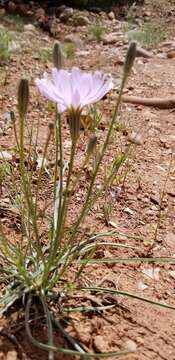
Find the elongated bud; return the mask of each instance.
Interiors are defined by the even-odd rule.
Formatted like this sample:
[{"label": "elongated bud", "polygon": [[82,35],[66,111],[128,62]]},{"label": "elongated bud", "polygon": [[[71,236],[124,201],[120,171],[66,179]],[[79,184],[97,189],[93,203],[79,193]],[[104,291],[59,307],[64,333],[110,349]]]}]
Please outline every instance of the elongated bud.
[{"label": "elongated bud", "polygon": [[14,111],[10,111],[10,118],[12,122],[15,122],[16,120]]},{"label": "elongated bud", "polygon": [[92,135],[89,140],[89,143],[88,143],[86,152],[89,157],[91,154],[92,154],[96,147],[97,143],[97,137],[96,135]]},{"label": "elongated bud", "polygon": [[53,61],[54,67],[58,69],[59,71],[64,65],[64,55],[63,50],[60,43],[58,42],[57,41],[54,45],[53,52]]},{"label": "elongated bud", "polygon": [[18,111],[20,116],[23,117],[26,115],[29,101],[29,87],[28,80],[26,79],[21,79],[19,84],[18,91]]},{"label": "elongated bud", "polygon": [[132,67],[136,56],[136,51],[137,43],[135,42],[131,42],[128,49],[125,60],[124,69],[124,76],[127,77],[130,73]]}]

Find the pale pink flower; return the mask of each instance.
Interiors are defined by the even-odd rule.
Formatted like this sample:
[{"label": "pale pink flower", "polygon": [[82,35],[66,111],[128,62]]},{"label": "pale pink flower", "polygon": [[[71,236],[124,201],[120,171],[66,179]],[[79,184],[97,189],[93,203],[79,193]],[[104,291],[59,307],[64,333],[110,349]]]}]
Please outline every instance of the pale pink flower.
[{"label": "pale pink flower", "polygon": [[37,79],[36,83],[42,95],[43,95],[50,100],[57,103],[59,113],[68,109],[74,108],[74,110],[79,109],[81,110],[84,106],[97,102],[104,97],[107,92],[112,89],[113,85],[112,80],[106,77],[102,72],[98,71],[92,73],[82,72],[78,67],[74,67],[70,70],[66,70],[62,69],[58,70],[54,67],[50,78],[46,72],[42,79]]}]

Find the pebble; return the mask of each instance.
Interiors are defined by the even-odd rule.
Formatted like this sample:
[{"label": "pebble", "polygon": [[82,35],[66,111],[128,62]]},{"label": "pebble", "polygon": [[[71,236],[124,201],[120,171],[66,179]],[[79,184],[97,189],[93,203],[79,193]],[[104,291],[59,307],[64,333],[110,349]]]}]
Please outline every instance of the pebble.
[{"label": "pebble", "polygon": [[0,160],[9,161],[13,160],[12,159],[12,155],[8,152],[4,150],[5,151],[0,151]]},{"label": "pebble", "polygon": [[20,43],[16,41],[12,41],[10,42],[8,47],[10,52],[13,53],[20,53],[22,51]]},{"label": "pebble", "polygon": [[175,59],[175,49],[173,50],[171,50],[167,52],[167,58],[173,59],[174,57]]},{"label": "pebble", "polygon": [[110,20],[114,20],[115,19],[115,15],[113,11],[112,11],[108,13],[108,17]]},{"label": "pebble", "polygon": [[137,133],[134,131],[129,135],[128,134],[128,138],[129,142],[130,142],[137,145],[143,145],[144,141],[143,136],[142,138],[141,134]]},{"label": "pebble", "polygon": [[62,22],[66,22],[73,16],[74,12],[73,8],[67,7],[66,7],[63,12],[61,12],[60,16],[59,14],[59,18]]},{"label": "pebble", "polygon": [[103,40],[102,38],[104,44],[115,44],[119,39],[118,34],[116,33],[110,33],[103,36]]},{"label": "pebble", "polygon": [[14,350],[10,350],[12,351],[8,351],[6,356],[6,360],[17,360],[17,352]]},{"label": "pebble", "polygon": [[24,31],[29,32],[36,32],[36,27],[32,24],[25,24],[24,27]]},{"label": "pebble", "polygon": [[78,26],[85,26],[90,24],[90,21],[87,16],[79,15],[80,14],[75,14],[72,19],[73,19],[73,25]]},{"label": "pebble", "polygon": [[137,351],[137,344],[132,340],[127,340],[125,346],[125,348],[129,351],[133,352]]},{"label": "pebble", "polygon": [[68,43],[72,43],[76,44],[80,46],[82,43],[82,41],[79,35],[78,34],[70,33],[71,34],[67,34],[64,39],[64,42]]}]

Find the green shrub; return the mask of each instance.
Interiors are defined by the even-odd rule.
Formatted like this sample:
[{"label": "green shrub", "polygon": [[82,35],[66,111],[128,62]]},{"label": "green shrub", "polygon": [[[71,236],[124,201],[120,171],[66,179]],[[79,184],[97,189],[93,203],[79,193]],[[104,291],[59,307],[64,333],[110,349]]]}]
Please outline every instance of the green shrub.
[{"label": "green shrub", "polygon": [[99,42],[101,41],[105,32],[105,27],[98,23],[95,23],[91,25],[89,29],[89,32],[91,36]]},{"label": "green shrub", "polygon": [[164,27],[160,24],[152,23],[147,23],[139,30],[133,31],[133,30],[128,32],[128,36],[129,40],[133,40],[138,42],[139,44],[148,48],[156,48],[159,44],[159,43],[165,39],[166,35],[166,31]]},{"label": "green shrub", "polygon": [[1,65],[7,61],[10,57],[9,42],[11,39],[11,37],[7,31],[3,30],[1,30],[0,33],[0,63]]}]

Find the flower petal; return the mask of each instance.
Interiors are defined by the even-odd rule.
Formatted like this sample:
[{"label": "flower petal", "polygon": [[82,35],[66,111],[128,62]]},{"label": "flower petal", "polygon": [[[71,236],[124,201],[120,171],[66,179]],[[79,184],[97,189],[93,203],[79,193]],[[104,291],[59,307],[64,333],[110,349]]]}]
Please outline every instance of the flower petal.
[{"label": "flower petal", "polygon": [[58,108],[60,112],[62,112],[69,108],[73,107],[74,109],[81,108],[86,105],[99,101],[108,91],[112,89],[113,85],[112,81],[105,76],[102,72],[96,71],[93,75],[92,73],[82,72],[78,67],[74,67],[70,70],[57,70],[55,67],[52,71],[52,77],[50,80],[47,73],[44,74],[44,78],[40,80],[38,79],[36,80],[36,84],[43,95],[47,98],[57,103]]}]

